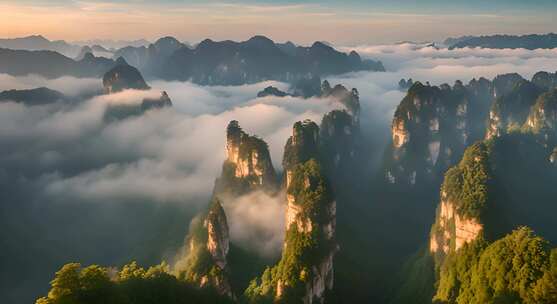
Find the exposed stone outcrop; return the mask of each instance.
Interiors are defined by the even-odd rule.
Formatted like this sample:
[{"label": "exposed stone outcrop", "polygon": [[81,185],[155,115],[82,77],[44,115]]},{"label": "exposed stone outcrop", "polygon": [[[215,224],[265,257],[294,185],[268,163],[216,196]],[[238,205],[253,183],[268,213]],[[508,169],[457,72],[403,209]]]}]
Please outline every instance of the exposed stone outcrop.
[{"label": "exposed stone outcrop", "polygon": [[356,123],[359,123],[360,108],[359,97],[359,91],[355,88],[349,90],[341,84],[337,84],[332,89],[329,82],[325,80],[322,84],[321,88],[321,97],[328,97],[333,98],[339,102],[345,107],[347,112],[352,116]]},{"label": "exposed stone outcrop", "polygon": [[[286,224],[287,234],[284,246],[283,256],[278,265],[279,269],[283,268],[286,273],[290,271],[299,272],[299,276],[307,278],[301,282],[282,277],[277,280],[275,297],[279,301],[290,294],[301,285],[304,291],[302,298],[302,303],[312,303],[316,300],[319,304],[325,301],[325,291],[333,289],[333,259],[337,249],[335,238],[336,222],[336,203],[333,199],[328,183],[320,171],[317,161],[313,160],[296,166],[291,177],[291,182],[288,188],[288,202],[286,214]],[[298,242],[300,238],[309,238],[315,247],[306,247]],[[292,262],[292,257],[298,257]]]},{"label": "exposed stone outcrop", "polygon": [[285,171],[286,184],[286,188],[288,188],[292,173],[292,171],[297,164],[300,164],[312,158],[317,159],[319,158],[319,128],[316,123],[310,120],[306,120],[302,122],[296,122],[293,127],[293,134],[287,141],[284,151],[283,162],[283,167]]},{"label": "exposed stone outcrop", "polygon": [[176,270],[180,278],[201,287],[212,286],[219,294],[233,297],[232,290],[228,278],[228,272],[227,257],[230,245],[229,230],[225,213],[219,201],[215,198],[211,204],[207,213],[196,218],[192,222],[188,236],[186,239],[187,249],[187,254],[176,264]]},{"label": "exposed stone outcrop", "polygon": [[446,192],[442,192],[442,197],[437,216],[436,223],[437,227],[435,233],[432,233],[430,240],[430,252],[444,256],[461,248],[466,243],[468,243],[476,239],[480,234],[483,229],[483,225],[475,218],[466,218],[462,216],[457,212],[457,208],[455,204],[448,200]]},{"label": "exposed stone outcrop", "polygon": [[212,257],[215,262],[221,269],[225,268],[227,263],[226,258],[229,251],[229,231],[226,216],[222,207],[218,201],[216,201],[211,208],[204,222],[204,225],[207,229],[208,240],[207,241],[207,248]]},{"label": "exposed stone outcrop", "polygon": [[[458,161],[466,146],[478,140],[494,137],[505,133],[510,129],[521,127],[525,120],[541,89],[532,83],[523,79],[518,73],[498,75],[491,81],[484,78],[473,79],[466,85],[457,80],[452,88],[444,83],[439,87],[414,81],[406,96],[397,108],[392,124],[392,144],[387,152],[385,163],[385,179],[390,183],[414,184],[423,181],[439,180],[446,169]],[[401,81],[401,85],[407,85],[409,81]]]},{"label": "exposed stone outcrop", "polygon": [[489,166],[489,157],[488,146],[483,143],[476,143],[467,149],[460,163],[456,166],[447,171],[441,190],[440,204],[438,208],[435,222],[431,230],[429,248],[439,266],[445,256],[460,249],[465,244],[476,240],[484,231],[483,217],[488,207],[491,191],[491,183],[492,175]]},{"label": "exposed stone outcrop", "polygon": [[340,173],[344,169],[348,169],[357,159],[360,143],[360,129],[356,119],[345,110],[335,110],[324,115],[320,129],[321,152],[323,163],[328,172]]},{"label": "exposed stone outcrop", "polygon": [[104,90],[106,94],[116,93],[127,89],[148,90],[149,88],[141,74],[136,68],[127,64],[117,64],[116,66],[104,74],[103,79],[103,84]]},{"label": "exposed stone outcrop", "polygon": [[244,132],[237,121],[231,121],[227,128],[227,139],[226,146],[227,158],[224,163],[221,177],[217,181],[215,191],[217,194],[228,193],[239,195],[254,190],[262,190],[272,192],[276,191],[278,187],[276,174],[271,159],[268,146],[263,140],[255,136],[252,136]]},{"label": "exposed stone outcrop", "polygon": [[473,136],[470,126],[475,124],[477,118],[469,114],[471,110],[477,108],[473,96],[461,82],[457,81],[452,88],[445,84],[440,87],[425,85],[417,81],[409,90],[407,95],[397,108],[392,124],[392,145],[387,155],[385,175],[387,181],[391,183],[414,184],[418,181],[436,179],[449,166],[455,162]]},{"label": "exposed stone outcrop", "polygon": [[[251,286],[246,293],[252,302],[265,301],[272,301],[278,303],[324,303],[326,292],[332,290],[333,286],[334,271],[333,260],[338,248],[335,237],[336,227],[336,204],[328,178],[319,162],[320,157],[319,128],[314,122],[308,120],[295,123],[292,136],[288,139],[285,149],[283,163],[287,196],[287,203],[285,215],[286,233],[282,255],[277,265],[266,270],[261,279]],[[338,112],[344,114],[351,124],[352,118],[344,111]]]},{"label": "exposed stone outcrop", "polygon": [[509,93],[512,91],[516,84],[524,80],[522,76],[516,73],[510,73],[498,75],[493,79],[492,84],[492,97],[497,98]]},{"label": "exposed stone outcrop", "polygon": [[486,135],[486,140],[506,133],[514,129],[519,129],[525,122],[530,111],[530,109],[534,104],[539,95],[542,93],[541,89],[529,81],[521,80],[520,82],[516,83],[512,90],[508,93],[501,95],[495,99],[490,111],[488,125]]},{"label": "exposed stone outcrop", "polygon": [[546,145],[550,145],[557,144],[557,88],[539,96],[530,111],[530,113],[525,123],[525,128],[539,135]]}]

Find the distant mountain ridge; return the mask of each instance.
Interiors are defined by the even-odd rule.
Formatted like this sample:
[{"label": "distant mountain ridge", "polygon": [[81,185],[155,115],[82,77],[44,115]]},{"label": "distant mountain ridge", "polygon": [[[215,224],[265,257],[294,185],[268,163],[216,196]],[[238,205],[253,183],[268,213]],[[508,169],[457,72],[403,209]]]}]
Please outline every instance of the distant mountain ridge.
[{"label": "distant mountain ridge", "polygon": [[291,43],[278,44],[265,36],[255,36],[246,41],[238,42],[228,40],[224,41],[203,40],[196,47],[191,48],[171,37],[162,38],[148,47],[141,47],[137,48],[129,47],[118,50],[115,54],[116,58],[120,56],[132,65],[137,66],[145,76],[170,80],[191,81],[198,84],[207,85],[236,85],[259,82],[265,80],[274,80],[290,82],[309,77],[339,74],[358,71],[385,71],[380,61],[364,60],[354,50],[348,54],[340,52],[322,42],[316,42],[310,47],[297,46]]},{"label": "distant mountain ridge", "polygon": [[[161,38],[148,46],[128,46],[117,50],[107,49],[99,45],[77,47],[74,56],[65,56],[58,52],[50,50],[50,42],[40,35],[35,38],[46,43],[40,51],[34,49],[42,47],[37,43],[26,47],[34,50],[20,49],[24,44],[6,43],[6,48],[0,48],[0,72],[16,76],[34,74],[50,78],[65,76],[84,77],[99,77],[114,66],[116,60],[121,57],[131,65],[135,67],[148,79],[156,78],[172,81],[189,81],[202,85],[239,85],[271,80],[293,83],[318,77],[361,71],[386,71],[381,61],[362,59],[357,52],[343,53],[322,42],[315,42],[310,47],[297,46],[291,42],[279,44],[264,36],[255,36],[246,41],[238,42],[228,40],[222,41],[204,40],[193,47],[169,36]],[[31,38],[21,38],[27,41]]]},{"label": "distant mountain ridge", "polygon": [[3,48],[15,50],[27,50],[31,51],[38,50],[45,50],[54,51],[66,56],[70,57],[74,57],[80,52],[81,46],[70,44],[65,41],[61,40],[53,41],[49,40],[41,35],[34,35],[30,36],[17,38],[0,39],[0,48]]},{"label": "distant mountain ridge", "polygon": [[65,56],[57,52],[45,50],[34,51],[5,49],[0,48],[0,73],[5,73],[14,76],[21,76],[33,74],[39,75],[48,78],[58,78],[63,76],[84,77],[99,77],[116,65],[116,61],[102,57],[96,57],[90,53],[86,53],[82,59],[78,61]]},{"label": "distant mountain ridge", "polygon": [[513,49],[522,48],[531,50],[536,49],[548,49],[557,48],[557,34],[553,33],[546,34],[535,34],[516,36],[518,35],[502,35],[480,36],[465,36],[457,38],[448,38],[443,42],[451,49],[455,49],[469,47],[492,48],[499,49],[508,48]]}]

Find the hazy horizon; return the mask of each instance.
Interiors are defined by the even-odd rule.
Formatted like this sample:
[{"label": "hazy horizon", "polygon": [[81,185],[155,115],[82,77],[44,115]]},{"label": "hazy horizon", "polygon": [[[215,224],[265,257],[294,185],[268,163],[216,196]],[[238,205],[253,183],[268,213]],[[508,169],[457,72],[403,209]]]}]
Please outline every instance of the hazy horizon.
[{"label": "hazy horizon", "polygon": [[551,17],[557,6],[554,1],[540,0],[525,2],[507,0],[488,4],[475,0],[460,4],[447,4],[437,0],[422,1],[418,4],[403,0],[393,1],[365,1],[353,0],[336,3],[332,1],[294,1],[290,0],[272,1],[190,1],[186,4],[180,1],[168,0],[151,3],[144,1],[57,0],[53,1],[35,0],[14,1],[8,0],[0,4],[0,37],[11,38],[40,34],[51,40],[79,41],[88,40],[130,40],[145,39],[151,41],[164,36],[173,36],[182,41],[195,42],[208,38],[216,40],[245,40],[254,35],[264,35],[276,41],[292,41],[304,45],[320,39],[338,45],[384,44],[410,40],[415,41],[441,41],[448,37],[467,35],[513,34],[517,35],[553,32],[557,27],[557,20]]}]

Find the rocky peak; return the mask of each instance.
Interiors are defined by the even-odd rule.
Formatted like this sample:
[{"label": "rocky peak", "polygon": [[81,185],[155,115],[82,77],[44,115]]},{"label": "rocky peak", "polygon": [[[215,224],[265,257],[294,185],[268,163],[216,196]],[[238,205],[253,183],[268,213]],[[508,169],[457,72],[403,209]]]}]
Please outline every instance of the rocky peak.
[{"label": "rocky peak", "polygon": [[330,46],[325,43],[320,41],[315,41],[310,48],[310,50],[317,51],[324,51],[331,52],[335,50]]},{"label": "rocky peak", "polygon": [[[276,298],[282,298],[290,293],[290,288],[295,288],[299,284],[304,285],[303,303],[312,303],[315,299],[320,303],[324,302],[325,291],[333,289],[333,259],[337,249],[335,240],[336,212],[336,203],[333,199],[330,187],[321,170],[316,160],[310,160],[294,168],[292,175],[292,181],[287,189],[288,201],[286,216],[286,222],[287,236],[285,240],[283,257],[279,263],[279,267],[285,267],[305,275],[308,279],[304,282],[292,282],[283,277],[277,280]],[[299,236],[312,238],[316,248],[309,248],[300,247],[296,240]],[[300,256],[297,261],[286,260],[291,256]],[[301,257],[307,254],[314,257],[306,261]]]},{"label": "rocky peak", "polygon": [[408,80],[407,80],[403,78],[399,81],[399,89],[403,91],[406,91],[413,86],[414,82],[412,78],[408,78]]},{"label": "rocky peak", "polygon": [[286,173],[286,182],[288,187],[291,174],[293,169],[296,165],[307,161],[312,158],[317,159],[319,156],[319,128],[317,124],[310,120],[305,120],[302,122],[296,122],[293,127],[293,134],[287,141],[284,152],[283,161],[283,167]]},{"label": "rocky peak", "polygon": [[493,80],[492,97],[496,98],[509,93],[512,91],[516,84],[524,80],[522,76],[516,73],[505,74],[497,75]]},{"label": "rocky peak", "polygon": [[228,192],[237,194],[241,194],[258,189],[274,192],[277,187],[277,183],[276,174],[271,159],[268,146],[262,139],[245,133],[237,121],[233,120],[229,124],[227,128],[227,137],[226,146],[227,158],[224,163],[221,177],[217,182],[216,193]]},{"label": "rocky peak", "polygon": [[321,96],[324,97],[332,97],[343,105],[346,109],[349,114],[354,118],[355,122],[359,121],[360,108],[359,97],[359,91],[355,88],[349,90],[341,84],[335,85],[331,90],[329,83],[325,83],[321,85],[322,89]]},{"label": "rocky peak", "polygon": [[289,94],[273,86],[269,86],[265,88],[262,91],[258,92],[257,97],[260,98],[269,96],[282,97],[289,96]]},{"label": "rocky peak", "polygon": [[557,89],[555,89],[539,96],[531,110],[525,124],[526,128],[537,134],[541,135],[545,142],[555,143],[557,134]]},{"label": "rocky peak", "polygon": [[88,53],[93,53],[93,49],[91,47],[87,46],[83,46],[80,51],[78,55],[76,56],[75,60],[78,61],[82,60]]},{"label": "rocky peak", "polygon": [[452,88],[445,84],[438,87],[415,82],[397,108],[392,123],[392,145],[385,175],[388,182],[414,185],[417,180],[436,178],[449,166],[469,142],[470,134],[470,118],[469,114],[470,97],[465,86],[460,82],[456,82]]},{"label": "rocky peak", "polygon": [[253,47],[265,49],[274,48],[276,47],[275,43],[270,39],[264,36],[260,35],[256,35],[246,41],[247,44]]},{"label": "rocky peak", "polygon": [[488,127],[486,134],[486,140],[504,134],[511,130],[520,128],[525,122],[530,112],[531,108],[542,91],[530,81],[522,80],[516,83],[510,92],[496,98],[492,105],[489,115]]},{"label": "rocky peak", "polygon": [[323,117],[320,128],[320,144],[324,165],[329,171],[340,173],[339,169],[353,163],[357,158],[357,151],[359,151],[359,126],[348,112],[344,110],[335,110],[328,113]]},{"label": "rocky peak", "polygon": [[557,88],[557,72],[553,73],[549,73],[544,71],[540,71],[535,74],[532,79],[532,83],[545,90],[551,90],[555,88]]},{"label": "rocky peak", "polygon": [[214,262],[222,269],[226,268],[227,262],[226,258],[229,251],[229,230],[225,213],[221,204],[218,200],[214,200],[210,208],[204,223],[204,227],[206,227],[208,236],[207,243],[207,248]]},{"label": "rocky peak", "polygon": [[206,213],[197,217],[192,221],[186,241],[186,255],[180,258],[176,266],[176,270],[180,278],[200,287],[204,287],[211,286],[220,294],[233,297],[232,290],[228,278],[228,268],[227,257],[230,245],[229,230],[225,213],[219,200],[214,198]]},{"label": "rocky peak", "polygon": [[289,55],[290,56],[296,56],[297,51],[297,47],[293,42],[289,41],[288,41],[284,43],[276,43],[276,46],[285,53]]},{"label": "rocky peak", "polygon": [[127,89],[144,90],[151,89],[146,83],[140,72],[135,68],[129,65],[119,64],[114,67],[103,75],[103,85],[105,93],[108,94],[120,92]]},{"label": "rocky peak", "polygon": [[329,95],[332,89],[331,85],[330,84],[327,80],[324,80],[321,85],[321,95],[325,95],[325,96]]},{"label": "rocky peak", "polygon": [[175,38],[170,36],[166,36],[159,39],[154,43],[149,45],[148,49],[149,53],[152,58],[154,62],[160,62],[164,58],[171,56],[176,51],[185,47],[186,46]]},{"label": "rocky peak", "polygon": [[360,56],[356,51],[352,50],[349,54],[348,57],[349,61],[352,66],[356,67],[362,64],[362,60]]},{"label": "rocky peak", "polygon": [[336,222],[336,206],[329,183],[325,177],[317,160],[311,159],[303,163],[298,164],[292,169],[291,182],[287,189],[288,201],[286,213],[286,234],[281,260],[271,269],[267,269],[257,286],[252,286],[248,293],[248,297],[258,300],[264,299],[270,302],[287,303],[324,303],[326,292],[333,289],[334,270],[333,263],[334,257],[338,249],[335,238]]}]

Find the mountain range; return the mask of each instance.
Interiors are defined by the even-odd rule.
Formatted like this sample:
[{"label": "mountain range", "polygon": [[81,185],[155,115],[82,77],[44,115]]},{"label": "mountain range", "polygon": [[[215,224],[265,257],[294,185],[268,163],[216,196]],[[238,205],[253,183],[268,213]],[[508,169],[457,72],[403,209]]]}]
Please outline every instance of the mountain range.
[{"label": "mountain range", "polygon": [[[381,62],[361,58],[354,50],[348,54],[342,53],[323,43],[317,42],[310,47],[296,46],[292,43],[278,44],[263,36],[256,36],[244,42],[225,41],[218,42],[206,39],[193,48],[171,37],[165,37],[148,46],[135,47],[131,46],[112,51],[100,46],[85,46],[76,51],[75,60],[54,51],[35,50],[40,44],[32,44],[31,50],[0,49],[0,73],[15,75],[37,74],[50,78],[55,78],[67,75],[77,77],[98,77],[114,66],[116,60],[121,57],[133,66],[137,67],[146,78],[157,78],[167,80],[189,81],[204,85],[236,85],[271,80],[277,80],[291,83],[308,77],[332,75],[358,71],[385,71]],[[52,49],[51,43],[40,37],[23,38],[19,44],[6,44],[13,47],[26,45],[35,40],[45,41],[47,49]],[[111,59],[92,54],[113,54]]]}]

